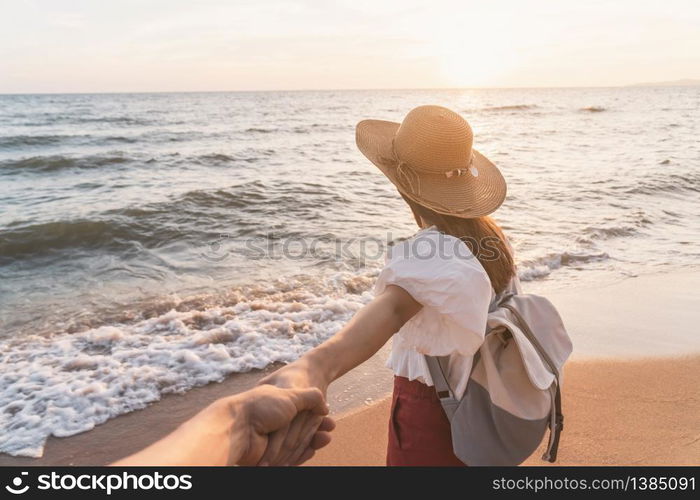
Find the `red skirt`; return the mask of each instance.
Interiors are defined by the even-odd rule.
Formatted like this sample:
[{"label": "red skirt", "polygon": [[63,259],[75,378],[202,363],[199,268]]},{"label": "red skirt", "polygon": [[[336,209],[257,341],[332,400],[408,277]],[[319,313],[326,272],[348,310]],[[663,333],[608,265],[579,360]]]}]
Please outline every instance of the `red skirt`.
[{"label": "red skirt", "polygon": [[450,424],[443,410],[434,388],[417,381],[410,381],[405,377],[395,376],[391,412],[390,416],[387,461],[387,466],[466,466],[453,454]]}]

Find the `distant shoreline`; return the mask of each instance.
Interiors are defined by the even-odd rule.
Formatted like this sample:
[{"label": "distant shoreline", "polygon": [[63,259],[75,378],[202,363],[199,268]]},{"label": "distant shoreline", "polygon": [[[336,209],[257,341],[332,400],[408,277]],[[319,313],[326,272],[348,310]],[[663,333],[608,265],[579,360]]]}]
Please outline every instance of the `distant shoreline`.
[{"label": "distant shoreline", "polygon": [[700,86],[700,79],[681,79],[677,80],[668,81],[652,82],[646,82],[638,83],[627,85],[627,87],[689,87]]}]

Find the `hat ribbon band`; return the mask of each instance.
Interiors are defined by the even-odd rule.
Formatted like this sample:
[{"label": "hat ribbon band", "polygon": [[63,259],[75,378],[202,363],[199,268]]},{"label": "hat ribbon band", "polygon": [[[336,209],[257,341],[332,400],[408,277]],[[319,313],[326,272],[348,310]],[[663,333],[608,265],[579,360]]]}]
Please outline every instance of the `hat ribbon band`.
[{"label": "hat ribbon band", "polygon": [[474,155],[472,151],[470,159],[468,168],[457,168],[443,173],[448,178],[455,176],[459,177],[465,174],[471,169],[476,167],[473,167],[474,159]]},{"label": "hat ribbon band", "polygon": [[401,160],[396,152],[394,139],[392,139],[392,151],[394,158],[397,163],[397,175],[402,178],[415,193],[416,194],[420,194],[420,177],[419,173],[423,174],[442,175],[448,178],[463,176],[473,168],[474,160],[474,156],[473,151],[471,154],[469,164],[466,168],[458,168],[448,171],[439,173],[435,172],[418,169]]}]

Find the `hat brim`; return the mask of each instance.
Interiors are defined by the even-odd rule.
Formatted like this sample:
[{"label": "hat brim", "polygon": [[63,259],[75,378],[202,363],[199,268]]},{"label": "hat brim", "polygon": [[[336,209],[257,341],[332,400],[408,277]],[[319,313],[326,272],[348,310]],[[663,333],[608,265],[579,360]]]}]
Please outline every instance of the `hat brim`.
[{"label": "hat brim", "polygon": [[399,123],[380,120],[363,120],[356,126],[356,142],[359,149],[373,164],[379,168],[401,193],[417,203],[439,213],[464,218],[473,218],[487,215],[495,211],[504,201],[507,191],[506,182],[498,168],[486,157],[473,148],[473,166],[477,175],[473,175],[469,170],[465,175],[449,177],[442,174],[417,172],[411,169],[409,176],[398,171],[398,163],[393,151],[392,141],[400,125]]}]

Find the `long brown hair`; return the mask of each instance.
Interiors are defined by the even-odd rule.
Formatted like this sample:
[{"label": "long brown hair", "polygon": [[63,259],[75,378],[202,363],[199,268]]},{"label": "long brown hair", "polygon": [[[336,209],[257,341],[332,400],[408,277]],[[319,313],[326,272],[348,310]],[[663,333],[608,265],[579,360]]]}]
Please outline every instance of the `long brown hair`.
[{"label": "long brown hair", "polygon": [[417,224],[422,228],[423,224],[422,219],[436,226],[438,230],[464,241],[471,251],[477,258],[487,273],[495,292],[498,293],[506,288],[515,272],[514,261],[502,230],[491,217],[485,216],[474,218],[462,218],[438,213],[415,202],[402,194],[412,211]]}]

